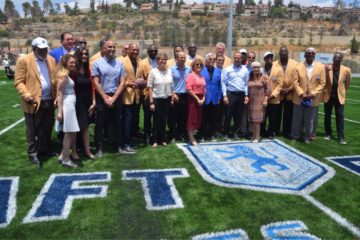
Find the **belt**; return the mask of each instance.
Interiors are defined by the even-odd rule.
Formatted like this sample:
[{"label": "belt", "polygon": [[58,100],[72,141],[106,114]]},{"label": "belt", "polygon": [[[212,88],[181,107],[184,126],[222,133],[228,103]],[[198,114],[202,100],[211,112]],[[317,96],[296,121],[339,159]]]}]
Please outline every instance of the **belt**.
[{"label": "belt", "polygon": [[245,92],[243,91],[227,91],[228,93],[235,94],[245,94]]}]

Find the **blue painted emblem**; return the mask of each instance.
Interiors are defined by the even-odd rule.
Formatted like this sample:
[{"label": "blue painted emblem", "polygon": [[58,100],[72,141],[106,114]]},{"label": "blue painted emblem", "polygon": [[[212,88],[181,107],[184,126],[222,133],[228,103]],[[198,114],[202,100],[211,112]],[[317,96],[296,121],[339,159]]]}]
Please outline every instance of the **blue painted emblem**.
[{"label": "blue painted emblem", "polygon": [[288,221],[284,222],[278,222],[269,224],[261,227],[261,232],[265,239],[274,240],[290,240],[288,239],[295,240],[319,240],[319,238],[306,232],[308,229],[306,225],[301,221]]},{"label": "blue painted emblem", "polygon": [[203,178],[210,182],[221,186],[257,189],[268,191],[281,192],[296,192],[301,191],[310,192],[334,175],[334,170],[322,163],[294,149],[279,140],[272,141],[263,141],[256,144],[246,141],[202,144],[198,147],[182,144],[177,144],[187,155]]},{"label": "blue painted emblem", "polygon": [[360,176],[360,155],[356,155],[352,156],[348,156],[334,157],[330,157],[326,158],[326,159],[343,168],[355,174]]}]

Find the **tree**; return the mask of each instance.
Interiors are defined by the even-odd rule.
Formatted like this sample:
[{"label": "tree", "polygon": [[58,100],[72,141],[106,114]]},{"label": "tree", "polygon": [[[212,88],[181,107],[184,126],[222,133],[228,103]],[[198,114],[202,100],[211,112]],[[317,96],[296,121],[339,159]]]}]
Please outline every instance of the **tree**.
[{"label": "tree", "polygon": [[354,0],[353,2],[349,4],[349,6],[356,9],[360,8],[360,4],[359,0]]},{"label": "tree", "polygon": [[322,42],[325,32],[325,28],[323,27],[321,27],[319,31],[319,43],[321,46]]},{"label": "tree", "polygon": [[270,7],[271,9],[272,3],[272,1],[270,0],[268,0],[267,4],[269,9]]},{"label": "tree", "polygon": [[9,0],[5,0],[4,11],[5,15],[6,13],[7,18],[15,18],[15,19],[20,17],[20,16],[16,9],[15,10],[15,6],[13,2],[14,1]]},{"label": "tree", "polygon": [[[74,7],[71,12],[71,15],[75,16],[79,14],[80,14],[80,11],[77,0],[74,5]],[[109,8],[108,4],[107,7],[104,8],[107,9],[107,12]]]},{"label": "tree", "polygon": [[259,0],[258,4],[261,5],[263,5],[263,1],[261,0]]},{"label": "tree", "polygon": [[253,6],[256,5],[254,0],[245,0],[245,5],[247,6],[251,6],[249,5]]},{"label": "tree", "polygon": [[276,7],[280,7],[284,5],[283,2],[283,0],[274,0],[274,6]]},{"label": "tree", "polygon": [[128,8],[130,8],[132,3],[132,1],[130,0],[124,0],[125,6]]},{"label": "tree", "polygon": [[32,17],[41,17],[43,16],[43,12],[40,6],[38,1],[37,0],[33,0],[32,2],[31,13]]},{"label": "tree", "polygon": [[71,8],[66,2],[64,5],[65,13],[66,15],[70,15],[71,13]]},{"label": "tree", "polygon": [[95,13],[95,0],[91,0],[90,3],[91,12],[94,13]]},{"label": "tree", "polygon": [[158,1],[157,0],[153,0],[153,10],[156,11],[158,10]]},{"label": "tree", "polygon": [[28,2],[24,2],[22,5],[23,10],[24,14],[25,19],[26,18],[30,15],[31,15],[31,7],[32,7],[30,3]]},{"label": "tree", "polygon": [[244,11],[243,0],[239,0],[236,6],[236,13],[239,15],[243,13],[244,13]]},{"label": "tree", "polygon": [[355,33],[353,37],[353,38],[350,42],[351,54],[354,54],[359,53],[360,47],[360,41],[357,41],[355,37]]},{"label": "tree", "polygon": [[43,4],[43,8],[46,14],[49,15],[50,11],[50,9],[54,8],[53,7],[53,4],[51,0],[44,0]]},{"label": "tree", "polygon": [[61,12],[61,7],[60,3],[56,3],[55,6],[56,7],[55,10],[57,13]]},{"label": "tree", "polygon": [[0,23],[6,23],[8,19],[5,13],[0,9]]}]

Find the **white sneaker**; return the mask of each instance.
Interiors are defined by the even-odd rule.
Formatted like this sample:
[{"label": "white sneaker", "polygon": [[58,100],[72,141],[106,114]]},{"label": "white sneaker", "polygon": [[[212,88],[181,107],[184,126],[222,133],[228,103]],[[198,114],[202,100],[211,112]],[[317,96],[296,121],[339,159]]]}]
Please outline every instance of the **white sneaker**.
[{"label": "white sneaker", "polygon": [[331,140],[331,136],[329,135],[325,135],[324,138],[324,140]]},{"label": "white sneaker", "polygon": [[62,166],[67,167],[73,168],[77,168],[79,166],[73,162],[69,159],[70,160],[62,160]]}]

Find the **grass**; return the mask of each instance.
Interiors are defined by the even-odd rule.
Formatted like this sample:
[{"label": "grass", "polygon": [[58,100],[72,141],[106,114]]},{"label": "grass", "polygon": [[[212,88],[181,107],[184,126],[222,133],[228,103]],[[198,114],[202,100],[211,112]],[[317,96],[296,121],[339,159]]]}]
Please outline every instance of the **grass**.
[{"label": "grass", "polygon": [[[85,161],[84,166],[75,170],[65,169],[58,164],[56,158],[45,159],[44,167],[40,170],[28,163],[26,151],[25,124],[21,124],[0,136],[0,176],[20,176],[19,191],[17,197],[17,213],[11,224],[0,230],[0,239],[188,239],[197,234],[240,228],[246,231],[251,239],[261,239],[260,226],[278,221],[301,220],[308,226],[309,232],[323,239],[354,239],[353,235],[315,207],[299,196],[261,192],[241,189],[233,189],[216,186],[204,181],[184,154],[174,144],[155,149],[140,146],[137,154],[130,156],[122,156],[107,148],[104,158],[94,161]],[[309,145],[293,143],[281,138],[281,140],[301,151],[333,167],[336,171],[336,175],[311,195],[318,200],[356,225],[360,227],[360,177],[324,160],[326,156],[360,155],[359,124],[349,122],[345,122],[345,132],[348,145],[340,146],[335,140],[329,141],[323,140],[323,115],[319,115],[318,139]],[[51,173],[99,172],[97,171],[110,171],[111,175],[107,197],[102,198],[75,200],[70,215],[66,220],[24,224],[22,222]],[[123,181],[121,175],[122,170],[145,169],[162,169],[165,168],[186,168],[191,177],[174,179],[175,184],[184,203],[185,208],[160,211],[146,211],[143,191],[139,181]],[[12,84],[0,85],[0,107],[2,111],[0,122],[0,129],[4,128],[24,116],[19,107],[13,108],[14,104],[19,103],[19,99]],[[360,122],[359,103],[348,101],[345,110],[345,117]],[[360,100],[360,79],[353,79],[353,86],[348,94],[349,99]],[[54,143],[54,148],[59,149],[59,144]],[[320,111],[324,111],[321,105]]]}]

